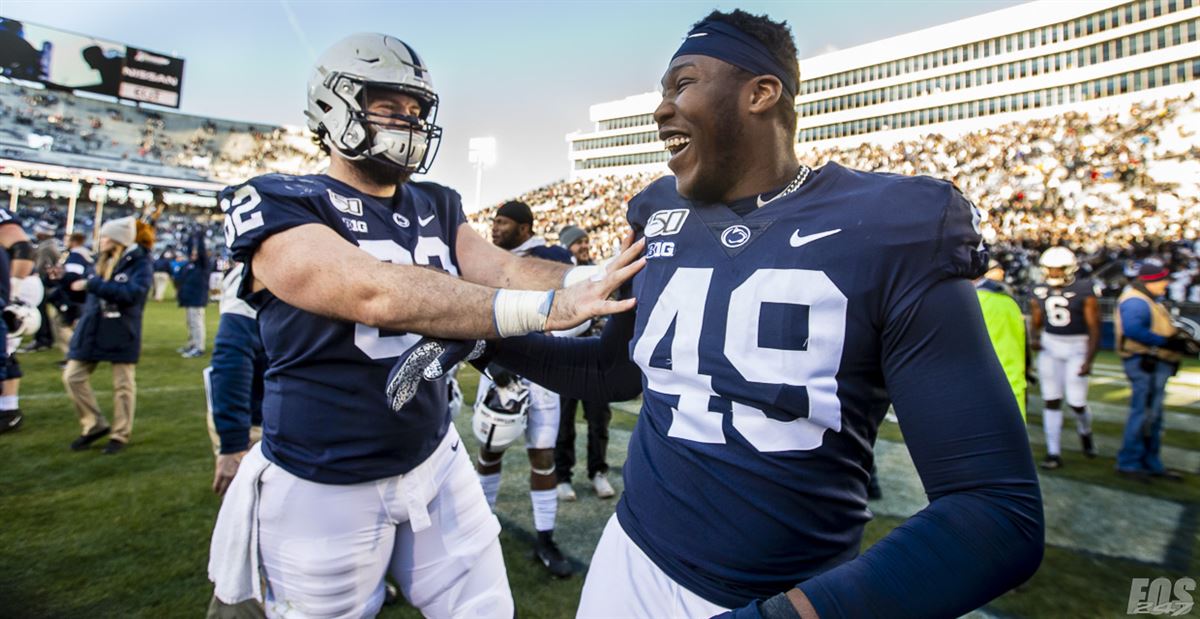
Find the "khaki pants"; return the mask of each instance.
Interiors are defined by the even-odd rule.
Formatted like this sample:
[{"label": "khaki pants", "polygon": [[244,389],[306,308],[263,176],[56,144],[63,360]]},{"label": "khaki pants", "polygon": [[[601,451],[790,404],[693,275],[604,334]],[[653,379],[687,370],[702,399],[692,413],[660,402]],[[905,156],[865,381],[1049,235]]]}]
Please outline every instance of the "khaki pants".
[{"label": "khaki pants", "polygon": [[166,292],[168,286],[170,282],[170,275],[165,272],[153,272],[153,295],[155,301],[162,301]]},{"label": "khaki pants", "polygon": [[[74,405],[82,427],[81,434],[85,435],[110,426],[103,415],[90,384],[90,378],[97,366],[97,362],[69,359],[63,373],[63,380],[66,390]],[[129,443],[133,422],[136,399],[135,364],[125,363],[112,363],[114,408],[111,438],[124,443]]]},{"label": "khaki pants", "polygon": [[70,342],[73,336],[74,331],[74,327],[66,322],[61,312],[52,304],[47,304],[47,313],[52,323],[52,332],[55,340],[55,344],[64,355],[68,353]]}]

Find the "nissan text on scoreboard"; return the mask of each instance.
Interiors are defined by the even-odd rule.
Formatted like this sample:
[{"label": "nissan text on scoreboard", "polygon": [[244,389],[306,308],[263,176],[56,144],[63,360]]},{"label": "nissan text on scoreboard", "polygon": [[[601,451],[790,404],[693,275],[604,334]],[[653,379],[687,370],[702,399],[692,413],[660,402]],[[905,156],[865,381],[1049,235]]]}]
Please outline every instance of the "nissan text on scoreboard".
[{"label": "nissan text on scoreboard", "polygon": [[183,59],[114,42],[11,19],[0,17],[0,75],[12,79],[40,82],[51,88],[91,92],[124,99],[178,108],[184,64]]}]

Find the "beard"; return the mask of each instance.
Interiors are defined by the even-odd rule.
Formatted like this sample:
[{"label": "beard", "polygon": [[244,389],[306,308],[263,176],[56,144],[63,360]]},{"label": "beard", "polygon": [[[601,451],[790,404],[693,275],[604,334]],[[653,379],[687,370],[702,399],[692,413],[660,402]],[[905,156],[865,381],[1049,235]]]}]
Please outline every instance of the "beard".
[{"label": "beard", "polygon": [[521,244],[518,239],[518,232],[514,230],[506,234],[502,234],[498,236],[493,236],[493,243],[497,246],[505,250],[513,250]]},{"label": "beard", "polygon": [[407,182],[412,176],[412,171],[369,157],[363,159],[350,162],[358,174],[375,185],[391,185],[398,186]]},{"label": "beard", "polygon": [[744,130],[743,122],[739,116],[736,98],[731,97],[721,99],[713,111],[717,121],[710,132],[711,138],[705,141],[710,147],[711,157],[698,167],[690,198],[701,202],[710,203],[722,202],[729,190],[737,181],[744,171],[742,163],[737,155],[742,145]]}]

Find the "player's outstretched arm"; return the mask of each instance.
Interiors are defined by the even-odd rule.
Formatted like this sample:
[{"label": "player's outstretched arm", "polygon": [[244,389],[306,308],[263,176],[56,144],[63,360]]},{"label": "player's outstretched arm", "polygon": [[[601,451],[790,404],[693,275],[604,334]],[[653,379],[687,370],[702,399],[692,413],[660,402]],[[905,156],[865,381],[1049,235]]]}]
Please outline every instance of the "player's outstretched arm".
[{"label": "player's outstretched arm", "polygon": [[563,338],[537,334],[501,340],[491,345],[494,351],[493,360],[509,370],[567,398],[607,402],[628,400],[640,395],[642,386],[640,369],[629,357],[629,345],[634,333],[635,313],[631,311],[612,316],[598,337],[576,338]]},{"label": "player's outstretched arm", "polygon": [[255,251],[251,264],[256,289],[265,288],[288,304],[310,312],[376,327],[440,337],[467,339],[516,335],[537,331],[570,328],[592,317],[627,311],[634,306],[635,300],[610,301],[608,296],[645,265],[633,248],[619,257],[614,268],[600,281],[585,281],[553,293],[500,290],[454,278],[429,268],[384,263],[353,245],[322,224],[305,224],[268,236]]},{"label": "player's outstretched arm", "polygon": [[463,223],[458,228],[455,251],[462,277],[468,281],[490,287],[535,290],[553,289],[561,287],[567,272],[573,267],[569,264],[530,257],[519,257],[486,241],[469,224]]},{"label": "player's outstretched arm", "polygon": [[1041,561],[1044,549],[1044,521],[1040,491],[1029,444],[1014,395],[991,347],[973,287],[966,280],[947,280],[933,286],[915,305],[889,317],[884,333],[884,373],[904,437],[931,503],[856,559],[799,585],[821,617],[959,617],[1031,578]]}]

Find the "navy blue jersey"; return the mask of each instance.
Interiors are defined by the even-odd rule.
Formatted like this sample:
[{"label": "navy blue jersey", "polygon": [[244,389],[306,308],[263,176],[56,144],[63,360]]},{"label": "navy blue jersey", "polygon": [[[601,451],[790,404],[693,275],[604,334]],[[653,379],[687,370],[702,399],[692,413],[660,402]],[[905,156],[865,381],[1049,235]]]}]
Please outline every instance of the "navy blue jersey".
[{"label": "navy blue jersey", "polygon": [[699,205],[679,197],[673,176],[655,182],[629,202],[629,223],[646,237],[648,264],[633,280],[638,306],[631,355],[643,373],[644,405],[630,444],[624,476],[627,485],[617,511],[623,529],[672,579],[714,603],[732,608],[788,589],[858,555],[863,525],[871,518],[865,495],[876,431],[891,402],[885,380],[913,352],[895,344],[925,292],[943,280],[980,275],[986,262],[975,209],[952,184],[928,178],[858,172],[830,163],[795,192],[740,217],[724,205]]},{"label": "navy blue jersey", "polygon": [[449,427],[446,382],[422,382],[419,392],[399,413],[392,413],[384,395],[387,375],[396,358],[420,339],[418,335],[382,331],[373,327],[320,316],[288,305],[266,290],[251,294],[255,250],[267,237],[297,226],[311,224],[324,225],[379,259],[396,264],[427,265],[456,276],[459,270],[453,251],[459,226],[465,222],[458,193],[434,183],[405,183],[392,199],[375,198],[324,175],[304,176],[266,175],[221,192],[220,203],[226,214],[225,232],[235,260],[246,263],[246,275],[239,295],[255,307],[268,360],[263,397],[263,447],[265,456],[299,477],[322,483],[351,484],[407,473],[431,454]]},{"label": "navy blue jersey", "polygon": [[531,248],[528,252],[528,255],[539,258],[552,261],[573,264],[572,255],[566,248],[558,246],[543,245]]},{"label": "navy blue jersey", "polygon": [[1038,303],[1044,317],[1042,326],[1045,333],[1058,335],[1080,335],[1088,333],[1084,310],[1086,298],[1100,296],[1100,286],[1092,280],[1082,278],[1076,280],[1064,287],[1055,287],[1044,284],[1033,287],[1034,302]]}]

